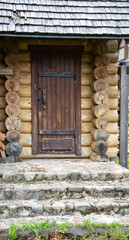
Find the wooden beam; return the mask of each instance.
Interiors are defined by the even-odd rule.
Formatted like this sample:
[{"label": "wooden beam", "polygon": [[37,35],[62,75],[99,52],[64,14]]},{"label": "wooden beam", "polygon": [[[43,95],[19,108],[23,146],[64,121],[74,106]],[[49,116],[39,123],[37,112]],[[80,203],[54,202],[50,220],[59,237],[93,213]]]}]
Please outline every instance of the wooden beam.
[{"label": "wooden beam", "polygon": [[13,75],[13,69],[9,68],[0,68],[0,76],[7,75]]},{"label": "wooden beam", "polygon": [[121,68],[121,87],[120,104],[120,165],[126,168],[127,168],[127,163],[128,145],[128,79],[129,77],[126,73],[126,69],[127,70],[126,66],[123,64]]}]

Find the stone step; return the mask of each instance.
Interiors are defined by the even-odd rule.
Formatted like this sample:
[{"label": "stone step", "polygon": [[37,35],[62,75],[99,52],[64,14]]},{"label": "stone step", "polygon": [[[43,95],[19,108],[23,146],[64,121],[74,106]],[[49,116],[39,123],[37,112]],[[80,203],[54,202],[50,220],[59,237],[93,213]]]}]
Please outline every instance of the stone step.
[{"label": "stone step", "polygon": [[79,160],[41,160],[43,161],[34,160],[19,162],[17,163],[1,164],[0,177],[0,182],[7,183],[13,182],[15,183],[22,182],[26,182],[49,181],[56,180],[61,181],[63,180],[68,181],[106,181],[113,180],[111,181],[124,179],[128,177],[129,179],[129,172],[128,170],[113,162],[105,162],[100,163],[84,160]]},{"label": "stone step", "polygon": [[75,200],[70,200],[72,199],[66,200],[55,201],[53,200],[43,201],[31,200],[27,201],[21,200],[0,201],[0,219],[6,218],[17,217],[32,217],[44,214],[44,216],[55,215],[62,215],[60,216],[69,215],[73,215],[78,213],[83,216],[91,213],[95,213],[99,214],[104,213],[112,215],[115,214],[125,215],[129,216],[129,199],[123,199],[113,198],[115,199],[107,198],[96,199],[88,197],[90,198]]},{"label": "stone step", "polygon": [[56,221],[58,225],[59,224],[62,224],[66,222],[68,222],[72,224],[81,224],[85,221],[83,220],[89,220],[89,219],[93,222],[101,223],[105,223],[110,224],[114,222],[118,222],[119,224],[128,225],[129,225],[129,216],[122,216],[118,214],[109,215],[104,213],[98,214],[97,214],[92,213],[85,216],[81,216],[80,214],[72,215],[60,216],[54,215],[56,216],[47,216],[41,215],[43,216],[29,217],[11,218],[5,219],[1,219],[0,224],[0,232],[3,232],[9,229],[12,224],[15,224],[21,226],[23,222],[24,224],[25,222],[34,223],[39,223],[47,220],[52,221]]},{"label": "stone step", "polygon": [[78,199],[85,198],[90,196],[91,197],[97,198],[106,197],[112,198],[113,197],[121,197],[121,198],[125,197],[129,198],[129,184],[125,182],[114,181],[114,182],[108,181],[110,182],[96,182],[92,181],[84,183],[85,182],[75,183],[70,183],[63,181],[61,182],[51,182],[48,184],[43,183],[39,184],[35,183],[36,184],[0,184],[0,200],[11,200],[17,199],[26,200],[35,199],[40,200],[51,199],[51,198],[56,200],[63,199]]}]

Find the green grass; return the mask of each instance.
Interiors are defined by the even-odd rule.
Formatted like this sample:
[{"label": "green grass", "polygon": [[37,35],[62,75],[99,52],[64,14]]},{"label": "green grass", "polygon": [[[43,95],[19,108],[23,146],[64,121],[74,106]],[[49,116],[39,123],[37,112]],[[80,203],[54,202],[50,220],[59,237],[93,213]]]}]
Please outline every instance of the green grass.
[{"label": "green grass", "polygon": [[[17,239],[17,229],[26,230],[30,229],[34,231],[36,237],[35,238],[36,240],[40,239],[44,239],[44,236],[39,236],[39,232],[42,230],[47,230],[50,228],[54,227],[57,232],[61,233],[61,238],[59,239],[64,239],[63,237],[66,231],[68,226],[73,226],[80,227],[88,229],[91,233],[89,237],[87,239],[92,239],[93,235],[95,236],[95,239],[100,239],[107,240],[105,239],[116,240],[123,240],[129,239],[129,225],[127,228],[127,233],[125,233],[120,224],[116,222],[111,224],[101,223],[97,223],[93,222],[89,219],[90,220],[86,220],[81,224],[74,224],[74,225],[67,222],[62,224],[63,225],[56,224],[56,222],[54,221],[44,221],[40,223],[32,223],[26,222],[21,225],[23,226],[13,225],[11,226],[9,232],[11,235],[11,239],[9,240],[13,240]],[[102,234],[94,234],[94,231],[95,228],[101,228],[99,227],[108,229],[110,232],[110,237],[108,236],[106,230],[105,232],[102,236]],[[74,237],[70,236],[69,239],[73,240],[78,240],[76,237]],[[82,240],[86,239],[85,236],[81,237],[83,238],[79,238],[79,240]],[[67,239],[68,239],[68,238],[64,238]]]},{"label": "green grass", "polygon": [[[119,164],[119,158],[117,158],[116,161],[117,164]],[[129,155],[128,157],[128,170],[129,168]]]}]

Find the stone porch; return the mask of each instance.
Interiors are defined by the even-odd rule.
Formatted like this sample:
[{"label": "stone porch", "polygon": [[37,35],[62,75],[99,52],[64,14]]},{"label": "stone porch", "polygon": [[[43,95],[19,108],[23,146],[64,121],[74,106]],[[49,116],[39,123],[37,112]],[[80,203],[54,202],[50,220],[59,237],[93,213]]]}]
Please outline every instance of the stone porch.
[{"label": "stone porch", "polygon": [[14,223],[19,224],[26,221],[42,221],[46,219],[55,219],[61,223],[65,221],[74,222],[81,222],[85,219],[92,219],[98,222],[108,222],[117,221],[123,224],[129,224],[129,171],[113,162],[93,162],[89,160],[77,159],[72,160],[66,159],[45,160],[41,159],[37,160],[25,160],[21,162],[2,164],[0,164],[0,219],[1,217],[0,231],[2,231],[9,228],[10,224]]}]

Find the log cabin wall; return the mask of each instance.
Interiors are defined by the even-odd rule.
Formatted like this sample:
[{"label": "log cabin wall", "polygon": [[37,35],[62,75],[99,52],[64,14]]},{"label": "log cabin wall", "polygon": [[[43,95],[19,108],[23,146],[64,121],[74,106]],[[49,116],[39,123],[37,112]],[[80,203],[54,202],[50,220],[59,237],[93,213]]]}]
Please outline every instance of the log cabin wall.
[{"label": "log cabin wall", "polygon": [[[117,107],[118,109],[117,97],[118,91],[117,87],[118,83],[117,78],[117,41],[112,40],[107,41],[103,40],[88,40],[84,47],[84,52],[82,53],[81,74],[81,157],[89,158],[93,150],[92,144],[94,140],[92,137],[91,132],[95,128],[93,121],[94,118],[92,108],[97,105],[95,104],[92,96],[95,92],[92,86],[92,84],[95,79],[93,72],[96,67],[95,65],[96,57],[106,54],[108,61],[106,67],[108,74],[106,80],[109,86],[108,93],[108,101],[106,104],[110,110],[105,112],[105,117],[108,122],[108,124],[105,129],[109,133],[109,137],[107,143],[108,148],[106,154],[111,160],[117,156],[117,138],[118,128],[117,124],[118,118]],[[20,74],[19,83],[20,81],[20,89],[17,91],[20,96],[20,100],[19,104],[20,108],[19,118],[21,119],[21,126],[20,130],[21,136],[20,142],[23,147],[21,155],[21,158],[25,158],[58,157],[60,158],[60,156],[51,155],[35,155],[35,156],[31,154],[32,149],[31,132],[32,132],[31,125],[31,72],[30,53],[28,49],[29,44],[30,45],[83,45],[83,40],[65,40],[37,39],[33,39],[17,38],[17,41],[19,49],[19,53],[17,54],[19,59],[19,66],[18,66]],[[6,91],[3,83],[0,92],[0,97],[2,97],[2,103],[0,100],[0,111],[3,111],[3,117],[0,121],[0,131],[6,132],[4,123],[6,116],[4,109],[6,104],[4,98]],[[64,155],[64,157],[71,157],[68,155]],[[70,156],[76,158],[77,156]]]}]

